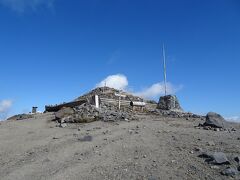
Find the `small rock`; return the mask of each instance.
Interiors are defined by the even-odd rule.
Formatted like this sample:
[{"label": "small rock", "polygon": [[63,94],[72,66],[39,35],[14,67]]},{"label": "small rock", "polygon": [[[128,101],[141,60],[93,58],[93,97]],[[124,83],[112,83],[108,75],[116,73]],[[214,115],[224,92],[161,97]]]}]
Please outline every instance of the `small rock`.
[{"label": "small rock", "polygon": [[240,164],[240,156],[238,156],[233,159]]},{"label": "small rock", "polygon": [[204,126],[203,129],[206,130],[210,130],[210,127],[206,126]]},{"label": "small rock", "polygon": [[227,176],[233,176],[239,174],[238,170],[237,169],[232,167],[228,167],[228,168],[222,171],[221,174]]},{"label": "small rock", "polygon": [[240,137],[238,137],[237,140],[240,140]]},{"label": "small rock", "polygon": [[62,128],[68,127],[67,126],[67,124],[66,123],[62,123],[58,126]]},{"label": "small rock", "polygon": [[92,136],[85,136],[82,138],[77,139],[82,142],[88,142],[92,141],[93,137],[92,139]]},{"label": "small rock", "polygon": [[203,151],[202,148],[197,147],[196,146],[194,150],[198,152],[202,152]]},{"label": "small rock", "polygon": [[213,165],[215,166],[211,166],[211,169],[220,169],[219,166]]},{"label": "small rock", "polygon": [[138,156],[135,156],[134,159],[138,159]]},{"label": "small rock", "polygon": [[128,130],[128,131],[131,135],[133,132],[133,130]]},{"label": "small rock", "polygon": [[210,141],[206,143],[210,146],[215,146],[215,143],[212,141]]},{"label": "small rock", "polygon": [[221,130],[218,128],[214,128],[214,132],[215,131],[219,132]]},{"label": "small rock", "polygon": [[149,177],[148,180],[157,180],[159,178],[153,177]]},{"label": "small rock", "polygon": [[143,154],[143,158],[146,158],[148,156],[144,155]]},{"label": "small rock", "polygon": [[123,119],[127,122],[130,122],[127,118]]},{"label": "small rock", "polygon": [[210,152],[201,152],[203,153],[199,155],[199,157],[204,158],[208,158],[212,160],[213,160],[212,157],[212,153]]},{"label": "small rock", "polygon": [[189,152],[192,154],[195,152],[191,151]]}]

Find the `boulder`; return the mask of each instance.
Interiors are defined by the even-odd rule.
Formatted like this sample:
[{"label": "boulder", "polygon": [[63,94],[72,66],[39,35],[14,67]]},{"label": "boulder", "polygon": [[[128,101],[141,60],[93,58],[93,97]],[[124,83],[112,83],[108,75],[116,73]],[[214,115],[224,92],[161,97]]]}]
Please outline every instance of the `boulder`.
[{"label": "boulder", "polygon": [[62,108],[58,111],[55,113],[56,118],[59,119],[66,117],[70,115],[74,114],[74,110],[72,108],[68,107],[64,107]]},{"label": "boulder", "polygon": [[214,165],[215,164],[219,164],[217,165],[226,164],[230,164],[229,161],[224,153],[220,152],[216,152],[214,153],[213,153],[212,157]]},{"label": "boulder", "polygon": [[216,128],[224,128],[225,126],[225,120],[222,116],[218,114],[213,112],[209,112],[206,117],[206,120],[204,124],[202,125],[207,126],[208,126]]},{"label": "boulder", "polygon": [[222,175],[229,176],[233,176],[239,174],[238,170],[237,169],[232,167],[229,167],[227,168],[221,172]]},{"label": "boulder", "polygon": [[230,164],[230,163],[225,154],[221,152],[213,152],[215,153],[209,152],[201,152],[203,153],[199,155],[199,157],[206,158],[206,161],[213,164],[219,165],[226,164]]},{"label": "boulder", "polygon": [[179,111],[183,111],[177,98],[175,95],[166,95],[168,96],[164,96],[160,97],[157,107],[158,109],[167,110]]}]

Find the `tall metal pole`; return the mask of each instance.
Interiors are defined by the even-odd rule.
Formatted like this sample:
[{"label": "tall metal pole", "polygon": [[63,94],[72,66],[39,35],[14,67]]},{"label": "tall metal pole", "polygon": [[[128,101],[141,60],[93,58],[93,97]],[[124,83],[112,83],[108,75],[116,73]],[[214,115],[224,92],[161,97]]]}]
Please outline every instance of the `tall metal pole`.
[{"label": "tall metal pole", "polygon": [[165,97],[167,94],[167,83],[166,85],[167,81],[166,70],[166,63],[165,50],[164,43],[163,45],[163,56],[164,70],[164,78],[165,92]]}]

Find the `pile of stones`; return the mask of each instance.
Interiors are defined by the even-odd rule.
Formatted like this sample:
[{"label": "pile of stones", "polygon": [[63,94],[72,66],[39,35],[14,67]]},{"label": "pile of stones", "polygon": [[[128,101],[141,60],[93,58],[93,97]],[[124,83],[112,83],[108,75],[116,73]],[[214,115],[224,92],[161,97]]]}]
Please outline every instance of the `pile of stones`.
[{"label": "pile of stones", "polygon": [[191,118],[199,118],[203,119],[206,117],[204,116],[198,115],[193,113],[180,111],[172,110],[170,110],[156,109],[152,111],[149,113],[165,117],[178,118],[186,118],[186,120],[189,120]]},{"label": "pile of stones", "polygon": [[178,118],[185,118],[188,120],[191,118],[200,118],[204,119],[206,117],[199,115],[198,115],[188,112],[184,112],[181,106],[180,105],[178,98],[174,95],[168,95],[160,97],[159,101],[157,105],[157,108],[153,110],[149,111],[149,112],[153,114],[158,115],[165,117]]},{"label": "pile of stones", "polygon": [[95,121],[113,122],[116,121],[126,121],[135,120],[136,118],[133,113],[131,113],[127,111],[119,111],[111,106],[111,110],[106,106],[100,107],[102,108],[97,108],[89,103],[85,103],[81,105],[73,108],[68,107],[64,108],[63,108],[57,112],[55,114],[57,120],[60,124],[60,126],[65,123],[89,123]]},{"label": "pile of stones", "polygon": [[74,100],[77,101],[78,101],[82,99],[86,99],[90,101],[91,98],[95,95],[97,95],[103,98],[114,99],[118,100],[118,96],[117,98],[116,94],[121,94],[126,96],[121,98],[122,100],[135,101],[143,101],[143,98],[138,97],[126,92],[123,92],[123,91],[108,87],[99,87],[82,96],[81,96]]}]

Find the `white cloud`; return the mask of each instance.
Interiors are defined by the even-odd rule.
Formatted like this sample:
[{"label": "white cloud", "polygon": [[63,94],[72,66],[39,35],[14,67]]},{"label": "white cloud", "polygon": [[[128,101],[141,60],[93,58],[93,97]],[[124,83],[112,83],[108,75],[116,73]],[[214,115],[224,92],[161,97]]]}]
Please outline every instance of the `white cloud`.
[{"label": "white cloud", "polygon": [[117,74],[115,75],[111,75],[106,78],[96,85],[98,87],[104,87],[106,85],[108,87],[114,88],[117,89],[124,90],[126,89],[128,85],[128,81],[126,76],[121,74]]},{"label": "white cloud", "polygon": [[0,101],[0,113],[4,113],[10,109],[12,105],[12,101],[10,100],[4,100]]},{"label": "white cloud", "polygon": [[[145,98],[150,99],[154,99],[159,97],[159,96],[164,94],[165,92],[165,87],[163,82],[158,82],[160,83],[156,83],[147,88],[146,88],[139,92],[134,93],[135,95]],[[167,85],[167,94],[174,94],[182,88],[182,86],[178,86],[178,87],[175,86],[170,83],[165,84]]]},{"label": "white cloud", "polygon": [[46,8],[52,8],[53,6],[54,0],[0,0],[0,4],[1,4],[19,13],[22,13],[29,9],[32,10],[36,10],[37,8],[42,6]]},{"label": "white cloud", "polygon": [[235,122],[240,122],[240,117],[238,116],[234,116],[232,117],[228,117],[224,118],[228,121]]},{"label": "white cloud", "polygon": [[12,103],[14,103],[10,100],[3,100],[1,101],[0,102],[0,120],[5,119],[7,117],[8,113],[8,112],[12,106]]},{"label": "white cloud", "polygon": [[[121,74],[117,74],[115,75],[111,75],[106,78],[96,85],[98,87],[104,87],[106,83],[106,86],[111,87],[116,89],[125,90],[125,91],[129,90],[128,84],[128,80],[126,76]],[[138,96],[149,99],[154,99],[159,98],[159,96],[164,94],[164,84],[163,82],[159,82],[152,85],[151,86],[144,89],[142,91],[136,92],[133,91],[132,93]],[[169,83],[167,83],[167,93],[170,94],[174,94],[182,88],[182,86],[174,86],[173,84]]]}]

